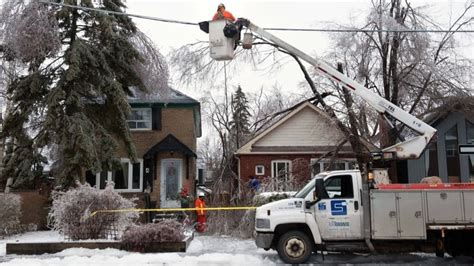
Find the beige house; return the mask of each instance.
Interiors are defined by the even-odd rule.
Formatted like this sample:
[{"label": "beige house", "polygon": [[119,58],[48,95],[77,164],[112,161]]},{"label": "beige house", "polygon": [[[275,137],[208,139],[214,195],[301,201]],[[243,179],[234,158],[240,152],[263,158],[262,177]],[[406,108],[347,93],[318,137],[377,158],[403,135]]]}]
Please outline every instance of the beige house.
[{"label": "beige house", "polygon": [[[236,152],[239,162],[239,178],[244,181],[248,181],[251,177],[256,176],[257,178],[270,177],[277,179],[283,184],[295,177],[302,182],[311,178],[312,174],[318,173],[328,167],[329,159],[318,160],[322,155],[334,150],[345,138],[332,119],[324,112],[310,102],[304,102],[270,127],[264,130],[258,134]],[[330,170],[354,169],[356,165],[355,155],[350,145],[347,141],[340,149]],[[376,150],[375,146],[363,141],[367,152]]]}]

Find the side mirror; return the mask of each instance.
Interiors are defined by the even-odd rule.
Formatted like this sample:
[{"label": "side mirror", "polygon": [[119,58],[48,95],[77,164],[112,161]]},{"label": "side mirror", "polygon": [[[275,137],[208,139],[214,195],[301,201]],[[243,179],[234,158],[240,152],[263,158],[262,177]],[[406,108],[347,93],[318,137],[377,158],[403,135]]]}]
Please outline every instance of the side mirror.
[{"label": "side mirror", "polygon": [[329,196],[324,185],[324,180],[322,179],[317,179],[316,181],[315,188],[315,192],[314,192],[318,199],[328,199],[329,197]]},{"label": "side mirror", "polygon": [[318,194],[316,188],[313,192],[313,196],[312,201],[306,201],[305,204],[306,209],[309,209],[314,205],[321,200],[318,196]]}]

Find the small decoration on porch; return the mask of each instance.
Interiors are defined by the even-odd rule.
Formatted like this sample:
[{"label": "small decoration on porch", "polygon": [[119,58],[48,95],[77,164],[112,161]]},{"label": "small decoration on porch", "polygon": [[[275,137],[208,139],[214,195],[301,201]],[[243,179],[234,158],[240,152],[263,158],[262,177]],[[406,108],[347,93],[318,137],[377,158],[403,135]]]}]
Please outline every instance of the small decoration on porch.
[{"label": "small decoration on porch", "polygon": [[182,209],[183,208],[189,208],[189,205],[192,200],[192,198],[189,194],[188,189],[185,187],[183,187],[178,194],[178,197],[180,201]]}]

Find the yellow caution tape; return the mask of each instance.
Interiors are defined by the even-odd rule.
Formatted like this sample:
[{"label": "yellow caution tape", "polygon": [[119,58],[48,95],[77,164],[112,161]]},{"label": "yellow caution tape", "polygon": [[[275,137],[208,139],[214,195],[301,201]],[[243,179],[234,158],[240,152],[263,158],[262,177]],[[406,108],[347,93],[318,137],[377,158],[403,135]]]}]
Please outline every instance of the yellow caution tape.
[{"label": "yellow caution tape", "polygon": [[151,212],[149,211],[158,212],[166,212],[187,211],[198,211],[196,210],[202,211],[200,210],[209,211],[219,211],[240,210],[254,210],[258,207],[207,207],[205,208],[177,208],[155,209],[127,209],[105,210],[98,210],[91,213],[90,216],[91,217],[95,216],[98,213],[105,213],[126,212]]}]

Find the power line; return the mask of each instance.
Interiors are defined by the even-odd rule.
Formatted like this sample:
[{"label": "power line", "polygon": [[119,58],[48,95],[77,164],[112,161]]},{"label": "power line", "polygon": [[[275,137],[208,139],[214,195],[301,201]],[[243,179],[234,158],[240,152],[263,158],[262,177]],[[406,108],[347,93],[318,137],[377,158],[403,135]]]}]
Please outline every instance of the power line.
[{"label": "power line", "polygon": [[[262,29],[272,31],[284,31],[307,32],[337,32],[341,33],[346,32],[350,33],[351,32],[374,33],[379,32],[410,33],[474,33],[474,30],[458,30],[454,31],[450,30],[432,30],[414,29],[380,30],[351,29],[333,29],[311,28],[288,28],[271,27]],[[167,19],[149,16],[127,13],[96,8],[86,7],[61,3],[57,3],[46,1],[41,0],[38,2],[45,4],[68,7],[86,11],[93,11],[100,12],[104,13],[138,18],[162,22],[179,24],[190,25],[198,25],[198,23],[177,20]]]},{"label": "power line", "polygon": [[59,6],[61,6],[73,8],[87,11],[91,11],[102,12],[102,13],[118,15],[131,17],[135,17],[144,19],[157,21],[171,23],[190,25],[199,25],[196,23],[167,19],[141,15],[136,14],[132,14],[121,12],[114,11],[95,8],[86,7],[80,6],[61,3],[57,3],[46,1],[40,1],[42,0],[38,1],[41,3]]},{"label": "power line", "polygon": [[425,30],[421,29],[417,30],[412,30],[408,29],[404,30],[376,30],[354,29],[332,29],[310,28],[264,28],[265,30],[282,31],[291,31],[314,32],[361,32],[365,33],[382,32],[388,32],[411,33],[451,33],[449,32],[456,33],[456,32],[463,33],[474,33],[474,30],[458,30],[454,31],[448,30]]}]

